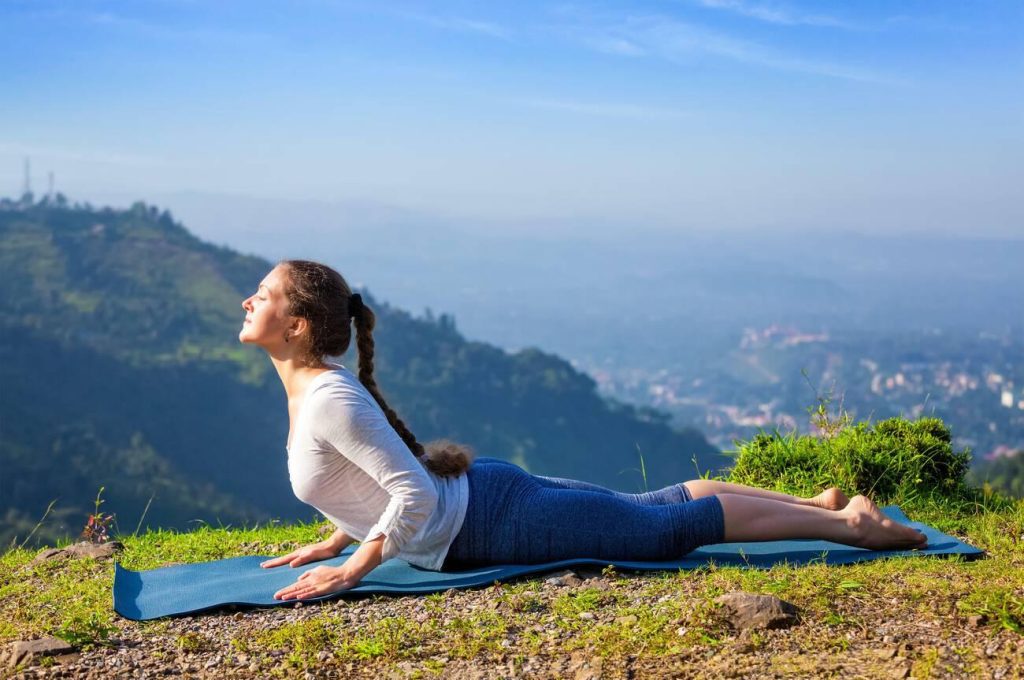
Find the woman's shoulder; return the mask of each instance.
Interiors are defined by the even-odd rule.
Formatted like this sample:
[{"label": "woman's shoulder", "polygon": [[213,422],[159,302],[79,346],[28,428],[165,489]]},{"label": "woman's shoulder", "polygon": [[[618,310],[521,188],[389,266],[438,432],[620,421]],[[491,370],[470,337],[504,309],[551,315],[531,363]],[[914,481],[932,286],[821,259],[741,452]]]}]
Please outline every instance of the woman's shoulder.
[{"label": "woman's shoulder", "polygon": [[373,408],[369,400],[373,398],[358,379],[346,368],[343,367],[318,375],[306,396],[303,408],[309,410],[314,415],[328,412],[332,415],[339,415],[338,411],[357,412],[367,408]]}]

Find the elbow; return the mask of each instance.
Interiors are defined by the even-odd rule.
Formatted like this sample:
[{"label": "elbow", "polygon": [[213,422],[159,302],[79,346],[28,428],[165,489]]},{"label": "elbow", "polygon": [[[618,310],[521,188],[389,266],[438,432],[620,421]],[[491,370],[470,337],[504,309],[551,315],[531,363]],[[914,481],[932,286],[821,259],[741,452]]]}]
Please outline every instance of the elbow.
[{"label": "elbow", "polygon": [[417,514],[422,514],[426,518],[431,516],[436,510],[439,500],[439,494],[435,489],[431,488],[419,498],[416,504]]}]

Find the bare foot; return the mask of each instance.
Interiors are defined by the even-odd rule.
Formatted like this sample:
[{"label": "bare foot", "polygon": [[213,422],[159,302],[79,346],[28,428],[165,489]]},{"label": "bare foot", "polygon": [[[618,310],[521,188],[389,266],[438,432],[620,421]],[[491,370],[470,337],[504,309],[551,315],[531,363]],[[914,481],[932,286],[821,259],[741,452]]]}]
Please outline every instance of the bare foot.
[{"label": "bare foot", "polygon": [[816,496],[806,500],[806,504],[819,507],[830,510],[841,510],[845,508],[849,502],[849,500],[838,487],[832,487],[822,492]]},{"label": "bare foot", "polygon": [[874,550],[899,550],[922,549],[927,547],[927,538],[923,533],[906,525],[896,522],[884,515],[875,503],[865,496],[859,494],[850,500],[844,511],[848,516],[848,520],[854,531],[855,538],[851,545]]}]

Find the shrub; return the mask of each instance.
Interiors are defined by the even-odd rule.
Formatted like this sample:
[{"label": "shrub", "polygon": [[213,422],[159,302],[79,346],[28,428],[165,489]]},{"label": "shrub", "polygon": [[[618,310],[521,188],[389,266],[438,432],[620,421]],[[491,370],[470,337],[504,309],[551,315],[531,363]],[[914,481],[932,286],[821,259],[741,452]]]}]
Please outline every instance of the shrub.
[{"label": "shrub", "polygon": [[970,450],[953,451],[950,429],[939,418],[925,417],[914,421],[898,418],[886,419],[875,424],[859,423],[841,430],[826,438],[761,432],[747,442],[740,442],[736,462],[728,481],[765,488],[775,488],[802,495],[812,495],[829,486],[837,486],[847,493],[868,495],[878,503],[897,503],[911,501],[921,496],[963,497],[969,495],[965,481],[970,459]]}]

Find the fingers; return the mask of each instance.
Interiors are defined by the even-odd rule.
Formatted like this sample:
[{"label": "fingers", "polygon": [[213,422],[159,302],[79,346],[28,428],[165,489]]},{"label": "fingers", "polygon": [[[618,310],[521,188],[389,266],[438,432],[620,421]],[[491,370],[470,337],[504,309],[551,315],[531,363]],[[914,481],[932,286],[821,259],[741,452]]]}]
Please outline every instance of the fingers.
[{"label": "fingers", "polygon": [[308,556],[301,556],[294,559],[289,563],[291,567],[298,567],[313,560]]},{"label": "fingers", "polygon": [[264,568],[270,568],[280,566],[287,563],[297,556],[297,551],[293,551],[293,552],[283,556],[276,557],[261,563],[260,566]]},{"label": "fingers", "polygon": [[274,594],[275,599],[289,600],[290,599],[306,599],[320,595],[322,586],[314,583],[306,584],[296,583],[281,590]]},{"label": "fingers", "polygon": [[356,585],[357,581],[340,577],[329,569],[322,567],[318,567],[302,573],[296,582],[274,594],[274,598],[283,600],[298,599],[308,599],[331,593],[336,591],[348,589]]}]

